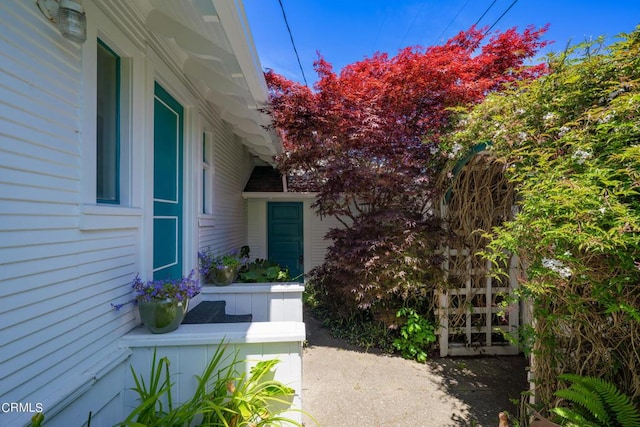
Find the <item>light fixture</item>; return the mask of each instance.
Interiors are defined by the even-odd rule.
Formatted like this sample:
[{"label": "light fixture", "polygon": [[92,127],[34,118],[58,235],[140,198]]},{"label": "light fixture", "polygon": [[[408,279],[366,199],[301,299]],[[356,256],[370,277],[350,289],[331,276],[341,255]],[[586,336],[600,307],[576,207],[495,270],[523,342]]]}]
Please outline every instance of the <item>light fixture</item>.
[{"label": "light fixture", "polygon": [[81,44],[86,41],[86,16],[80,0],[36,0],[37,5],[44,16],[51,22],[57,25],[62,36],[68,39]]}]

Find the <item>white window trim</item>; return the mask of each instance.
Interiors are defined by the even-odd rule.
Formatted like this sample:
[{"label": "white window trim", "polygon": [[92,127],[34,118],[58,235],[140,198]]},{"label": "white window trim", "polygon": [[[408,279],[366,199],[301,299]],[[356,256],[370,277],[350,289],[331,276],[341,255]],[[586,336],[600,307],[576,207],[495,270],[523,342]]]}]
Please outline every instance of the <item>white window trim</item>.
[{"label": "white window trim", "polygon": [[[100,224],[100,216],[104,215],[105,219],[122,214],[124,220],[119,227],[138,227],[140,223],[137,213],[142,211],[136,208],[142,206],[142,193],[139,185],[143,180],[142,168],[133,165],[142,165],[145,129],[144,118],[145,61],[141,52],[127,36],[89,0],[84,5],[87,15],[92,17],[87,22],[87,41],[82,48],[83,86],[82,109],[82,121],[81,204],[81,229],[88,230],[103,228],[93,226]],[[97,41],[98,37],[121,58],[120,139],[120,204],[99,204],[96,200],[96,123]]]}]

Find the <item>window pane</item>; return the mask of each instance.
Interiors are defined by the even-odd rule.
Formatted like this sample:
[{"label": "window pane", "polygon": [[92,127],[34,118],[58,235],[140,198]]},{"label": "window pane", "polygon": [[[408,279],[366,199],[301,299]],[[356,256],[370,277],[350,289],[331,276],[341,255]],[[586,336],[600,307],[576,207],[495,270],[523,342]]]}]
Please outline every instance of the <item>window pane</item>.
[{"label": "window pane", "polygon": [[97,201],[104,203],[119,203],[119,94],[120,60],[116,54],[99,41],[97,51],[97,179]]},{"label": "window pane", "polygon": [[202,139],[202,151],[203,155],[202,164],[202,214],[212,214],[212,144],[211,137],[207,138],[207,134],[203,132]]},{"label": "window pane", "polygon": [[208,162],[208,154],[207,147],[206,134],[203,134],[202,139],[202,149],[203,157],[202,159],[203,163],[207,164]]},{"label": "window pane", "polygon": [[202,175],[202,213],[206,214],[207,212],[207,178],[208,180],[207,174],[207,170],[203,168]]}]

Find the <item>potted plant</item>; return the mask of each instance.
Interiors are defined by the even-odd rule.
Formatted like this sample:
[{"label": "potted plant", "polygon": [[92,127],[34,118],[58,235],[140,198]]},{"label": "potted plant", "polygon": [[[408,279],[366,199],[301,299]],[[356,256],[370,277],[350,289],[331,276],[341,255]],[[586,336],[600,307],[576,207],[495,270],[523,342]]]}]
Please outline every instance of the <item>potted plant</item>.
[{"label": "potted plant", "polygon": [[247,263],[248,259],[242,251],[233,251],[222,254],[215,255],[210,249],[198,253],[200,269],[200,274],[210,282],[218,286],[225,286],[231,284],[236,278],[239,269]]},{"label": "potted plant", "polygon": [[132,284],[142,321],[153,333],[164,333],[173,331],[180,325],[187,311],[189,299],[199,293],[201,288],[194,276],[193,269],[188,276],[177,279],[154,280],[143,282],[137,274]]},{"label": "potted plant", "polygon": [[288,268],[287,267],[283,267],[276,263],[265,259],[255,259],[254,261],[245,265],[239,272],[238,282],[251,283],[280,282],[286,282],[291,280]]}]

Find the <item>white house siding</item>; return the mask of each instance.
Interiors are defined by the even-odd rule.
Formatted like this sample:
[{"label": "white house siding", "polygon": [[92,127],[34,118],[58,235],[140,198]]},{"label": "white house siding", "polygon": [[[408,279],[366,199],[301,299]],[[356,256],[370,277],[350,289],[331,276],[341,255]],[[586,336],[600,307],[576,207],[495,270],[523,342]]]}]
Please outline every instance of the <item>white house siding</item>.
[{"label": "white house siding", "polygon": [[[118,352],[115,342],[135,325],[132,312],[116,314],[109,304],[128,295],[127,284],[139,268],[135,257],[138,231],[134,228],[86,232],[80,230],[81,147],[82,73],[80,47],[61,38],[56,28],[46,23],[34,3],[29,1],[2,1],[0,7],[0,161],[0,402],[42,403],[45,409],[55,410],[56,398],[65,397],[93,380],[88,369],[110,353]],[[19,425],[29,414],[0,412],[0,425]],[[116,389],[108,399],[112,399],[120,392]]]},{"label": "white house siding", "polygon": [[[90,410],[93,414],[92,426],[109,425],[122,418],[123,376],[128,375],[129,350],[118,346],[121,337],[138,325],[131,303],[117,312],[110,305],[131,300],[130,282],[138,271],[147,278],[151,271],[150,228],[151,184],[147,152],[151,152],[153,82],[156,78],[182,90],[177,99],[185,104],[185,148],[187,162],[198,165],[200,124],[192,118],[200,115],[216,126],[215,174],[214,224],[198,228],[195,219],[184,218],[189,228],[185,233],[185,270],[189,270],[188,262],[195,261],[196,248],[209,245],[239,246],[246,243],[246,204],[240,194],[251,169],[251,156],[189,81],[173,72],[176,68],[158,37],[145,31],[142,13],[135,11],[131,3],[83,0],[88,19],[88,41],[82,46],[62,38],[57,29],[43,18],[34,1],[0,0],[0,403],[41,404],[51,426],[83,425]],[[126,42],[127,54],[135,56],[131,82],[132,110],[128,170],[123,206],[95,206],[95,152],[91,155],[95,132],[87,97],[93,83],[87,79],[87,47],[99,36]],[[198,166],[185,168],[185,188],[194,192],[184,202],[194,204],[199,194]],[[32,413],[0,411],[0,427],[25,425]],[[185,211],[195,216],[196,207],[186,206]]]},{"label": "white house siding", "polygon": [[325,238],[328,231],[335,228],[341,228],[342,224],[334,217],[327,217],[320,219],[321,218],[311,211],[314,216],[314,220],[312,221],[311,234],[311,259],[312,267],[318,266],[324,263],[325,258],[328,247],[332,245],[332,241]]},{"label": "white house siding", "polygon": [[247,227],[248,236],[247,241],[251,251],[250,255],[252,259],[258,258],[267,259],[267,206],[266,201],[262,199],[247,199],[248,218]]},{"label": "white house siding", "polygon": [[210,248],[215,251],[235,250],[247,244],[247,212],[246,203],[241,194],[251,173],[253,166],[251,158],[245,147],[238,142],[235,136],[224,122],[220,122],[213,135],[214,155],[214,186],[213,199],[214,213],[210,221],[200,223],[199,235],[200,249]]}]

